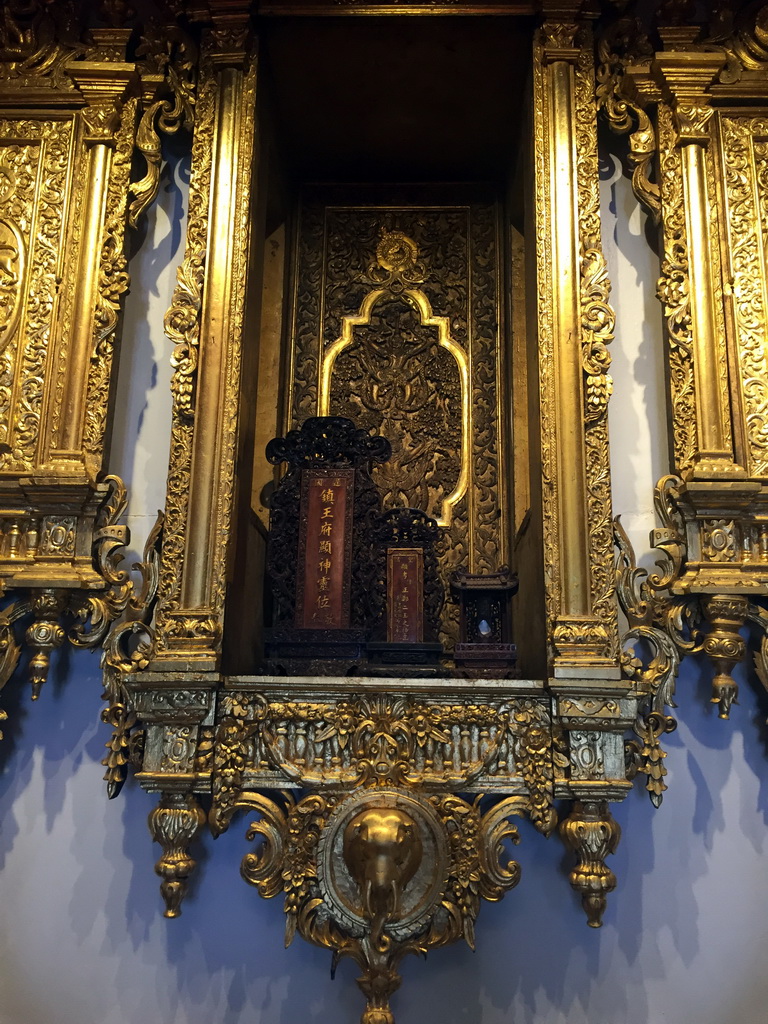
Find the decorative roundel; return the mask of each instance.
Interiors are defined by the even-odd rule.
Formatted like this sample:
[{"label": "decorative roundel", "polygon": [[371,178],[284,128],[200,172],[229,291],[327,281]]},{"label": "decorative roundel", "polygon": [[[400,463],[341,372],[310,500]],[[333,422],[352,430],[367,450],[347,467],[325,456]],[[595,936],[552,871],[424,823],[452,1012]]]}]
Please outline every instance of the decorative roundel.
[{"label": "decorative roundel", "polygon": [[385,930],[399,942],[422,931],[441,902],[447,882],[449,859],[446,837],[442,822],[430,802],[417,796],[383,788],[354,792],[336,808],[321,836],[318,847],[318,879],[325,903],[334,919],[351,935],[362,936],[370,924],[363,915],[363,903],[359,887],[349,870],[344,855],[344,836],[350,822],[367,809],[400,811],[415,823],[421,844],[421,860],[413,875],[402,890],[397,919],[389,922]]},{"label": "decorative roundel", "polygon": [[401,273],[412,268],[416,263],[418,255],[418,248],[415,242],[400,231],[393,231],[384,235],[378,245],[376,253],[377,260],[382,267],[390,272]]}]

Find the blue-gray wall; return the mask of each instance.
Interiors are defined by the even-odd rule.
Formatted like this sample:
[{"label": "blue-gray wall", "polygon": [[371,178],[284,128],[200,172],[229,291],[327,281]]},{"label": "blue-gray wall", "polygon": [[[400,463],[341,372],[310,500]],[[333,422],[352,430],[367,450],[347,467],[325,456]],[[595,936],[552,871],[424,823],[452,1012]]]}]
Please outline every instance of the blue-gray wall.
[{"label": "blue-gray wall", "polygon": [[[284,951],[281,900],[264,901],[238,877],[246,822],[241,818],[222,839],[205,841],[195,885],[178,921],[164,920],[153,865],[158,855],[145,826],[152,799],[130,782],[116,801],[106,801],[100,763],[108,730],[98,722],[101,690],[97,655],[72,651],[59,657],[39,703],[32,707],[21,679],[10,683],[2,698],[11,715],[0,757],[0,1023],[17,1024],[353,1024],[363,1009],[352,964],[341,965],[336,983],[329,979],[330,955],[297,941]],[[523,868],[521,885],[499,905],[484,905],[477,929],[478,951],[457,946],[403,963],[404,986],[392,1002],[398,1024],[726,1024],[763,1024],[768,1018],[768,878],[765,855],[768,838],[768,700],[742,671],[742,697],[730,723],[720,722],[708,702],[710,669],[696,660],[685,662],[678,686],[680,729],[668,739],[669,792],[656,812],[640,787],[615,811],[625,835],[611,864],[619,879],[600,932],[589,929],[566,879],[568,861],[557,838],[545,841],[523,822],[517,856]],[[643,238],[644,222],[611,160],[604,173],[604,242],[612,275],[619,328],[613,349],[616,384],[611,423],[614,464],[614,504],[642,553],[652,521],[652,482],[666,470],[659,311],[653,292],[658,265]],[[167,451],[169,344],[162,336],[162,315],[168,305],[183,236],[183,165],[168,175],[134,269],[121,368],[121,397],[113,466],[131,485],[130,521],[139,551],[163,496]]]}]

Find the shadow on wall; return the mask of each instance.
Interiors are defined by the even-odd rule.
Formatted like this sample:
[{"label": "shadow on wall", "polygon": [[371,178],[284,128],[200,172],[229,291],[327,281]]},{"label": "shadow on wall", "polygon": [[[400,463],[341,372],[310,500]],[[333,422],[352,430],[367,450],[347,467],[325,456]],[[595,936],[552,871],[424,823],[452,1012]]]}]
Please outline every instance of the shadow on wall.
[{"label": "shadow on wall", "polygon": [[[355,965],[343,962],[336,983],[329,980],[330,954],[297,940],[285,951],[281,900],[264,901],[238,877],[248,817],[237,818],[226,835],[198,845],[200,866],[180,920],[165,921],[153,865],[159,854],[145,823],[155,799],[130,782],[117,801],[107,802],[100,763],[110,731],[99,722],[101,682],[97,655],[78,651],[55,656],[51,680],[32,709],[22,670],[3,692],[2,703],[10,715],[0,755],[0,899],[5,925],[0,931],[0,1024],[353,1024],[364,1003],[354,983]],[[521,885],[498,905],[483,905],[477,929],[477,954],[461,944],[432,952],[428,966],[412,957],[403,963],[404,986],[392,1001],[398,1024],[721,1024],[737,1015],[742,1024],[763,1024],[768,996],[765,859],[768,795],[766,697],[741,671],[742,698],[727,724],[708,703],[711,668],[688,658],[677,685],[680,729],[667,740],[668,793],[656,812],[640,786],[614,812],[625,833],[611,865],[619,880],[600,931],[590,930],[566,876],[571,863],[556,836],[546,841],[524,822],[514,856],[523,866]],[[163,187],[153,229],[155,241],[134,260],[132,348],[120,370],[120,398],[112,467],[131,483],[130,518],[150,523],[163,499],[167,454],[155,444],[170,409],[167,388],[170,348],[161,331],[183,238],[178,186],[185,175],[175,172],[173,188]],[[612,402],[611,436],[622,455],[614,480],[615,507],[645,524],[635,541],[643,552],[653,483],[647,461],[663,467],[663,400],[656,375],[658,311],[647,281],[652,267],[623,235],[606,247],[621,330],[613,347],[617,401]],[[626,204],[628,183],[614,176],[607,182],[609,202]],[[169,264],[164,286],[158,282],[164,258]]]},{"label": "shadow on wall", "polygon": [[[342,965],[335,984],[329,978],[330,954],[297,941],[284,951],[281,900],[264,901],[238,877],[248,819],[240,816],[218,841],[206,838],[195,883],[179,920],[164,920],[153,864],[160,850],[150,839],[145,820],[154,800],[130,783],[117,801],[107,802],[100,762],[109,730],[98,722],[100,681],[96,656],[74,651],[65,686],[50,685],[30,714],[7,724],[18,736],[0,779],[0,903],[8,923],[0,943],[3,1024],[155,1024],[285,1024],[357,1021],[362,1008],[352,964]],[[500,904],[482,906],[475,954],[462,944],[432,953],[428,966],[412,957],[403,963],[404,983],[393,1004],[398,1023],[537,1024],[647,1024],[665,1019],[680,1024],[720,1024],[728,1018],[728,989],[722,986],[724,936],[748,1023],[761,1021],[758,999],[766,999],[765,980],[740,968],[766,955],[764,873],[768,787],[764,756],[765,697],[742,678],[742,698],[730,724],[720,721],[708,703],[709,668],[687,660],[678,687],[680,730],[669,738],[669,790],[658,812],[639,788],[615,812],[625,834],[611,865],[619,878],[600,931],[590,930],[567,880],[569,861],[557,837],[546,841],[524,822],[515,854],[523,869],[521,885]]]}]

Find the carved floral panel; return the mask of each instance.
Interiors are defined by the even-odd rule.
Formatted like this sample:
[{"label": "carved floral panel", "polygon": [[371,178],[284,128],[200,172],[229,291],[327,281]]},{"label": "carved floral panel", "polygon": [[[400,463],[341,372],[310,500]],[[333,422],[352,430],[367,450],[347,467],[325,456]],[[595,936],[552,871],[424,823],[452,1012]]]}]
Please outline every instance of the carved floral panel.
[{"label": "carved floral panel", "polygon": [[60,266],[66,250],[64,217],[68,185],[69,156],[73,125],[71,121],[0,120],[0,287],[0,471],[13,474],[32,470],[36,460],[47,362],[52,333],[66,314],[66,297],[59,296]]},{"label": "carved floral panel", "polygon": [[[436,517],[442,528],[440,563],[443,578],[460,565],[473,571],[494,570],[507,560],[506,517],[503,496],[505,374],[500,349],[498,206],[493,197],[476,190],[350,189],[315,189],[305,192],[299,214],[290,347],[290,423],[294,428],[310,415],[343,415],[387,438],[393,446],[393,458],[373,471],[386,507],[408,504]],[[456,639],[455,609],[447,605],[442,639]]]},{"label": "carved floral panel", "polygon": [[753,116],[722,116],[721,123],[723,170],[722,178],[726,204],[725,230],[728,266],[725,272],[731,280],[733,317],[738,358],[738,370],[741,380],[741,398],[747,450],[746,457],[749,476],[768,476],[768,355],[765,344],[768,307],[768,293],[766,289],[766,269],[768,265],[768,114]]}]

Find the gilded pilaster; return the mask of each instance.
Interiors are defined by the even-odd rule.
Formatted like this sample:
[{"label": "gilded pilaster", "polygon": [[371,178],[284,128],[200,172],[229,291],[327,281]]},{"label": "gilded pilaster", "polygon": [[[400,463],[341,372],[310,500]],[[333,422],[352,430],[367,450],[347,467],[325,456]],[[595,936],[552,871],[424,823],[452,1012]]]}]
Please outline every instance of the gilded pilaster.
[{"label": "gilded pilaster", "polygon": [[[697,446],[691,464],[693,478],[704,479],[745,477],[746,470],[735,464],[730,422],[730,413],[724,333],[722,329],[722,301],[716,252],[718,239],[712,225],[716,202],[710,187],[711,167],[710,134],[713,111],[707,90],[724,64],[724,53],[702,51],[686,52],[666,51],[656,54],[655,69],[673,113],[674,145],[679,149],[687,254]],[[680,30],[666,30],[675,44],[679,43]]]},{"label": "gilded pilaster", "polygon": [[[126,261],[120,250],[103,252],[110,239],[105,236],[105,220],[111,214],[125,228],[125,207],[136,107],[135,99],[129,101],[126,129],[130,139],[127,152],[118,146],[126,132],[121,132],[123,103],[128,89],[138,85],[135,66],[122,60],[130,34],[127,30],[95,30],[97,46],[101,42],[99,60],[74,61],[69,67],[70,76],[87,102],[80,113],[81,142],[84,149],[82,173],[84,177],[79,252],[75,273],[80,286],[75,291],[71,313],[72,328],[63,359],[58,368],[58,386],[53,392],[49,415],[52,433],[48,457],[52,464],[85,461],[86,474],[93,480],[100,468],[100,459],[83,451],[90,367],[94,346],[94,336],[100,325],[94,322],[94,313],[105,302],[101,297],[101,284],[112,284],[110,298],[118,299],[121,292],[127,289]],[[112,210],[107,207],[114,162],[121,194],[112,197]],[[103,266],[105,256],[123,261],[117,269],[123,280],[116,279],[112,268]],[[116,313],[108,325],[107,333],[116,326]],[[108,394],[99,395],[105,407]]]},{"label": "gilded pilaster", "polygon": [[201,54],[186,253],[178,274],[177,288],[166,321],[167,332],[176,345],[173,356],[175,373],[172,384],[174,406],[165,540],[161,569],[158,658],[163,661],[193,661],[199,668],[215,668],[220,651],[226,574],[232,558],[230,527],[239,423],[238,418],[245,302],[252,223],[252,186],[256,163],[256,64],[246,5],[228,5],[241,11],[214,16],[214,25],[204,33]]},{"label": "gilded pilaster", "polygon": [[615,679],[616,623],[613,601],[607,423],[607,403],[611,388],[607,343],[612,339],[613,315],[608,299],[610,287],[600,243],[597,188],[596,129],[591,30],[572,5],[545,5],[547,16],[536,44],[534,64],[534,97],[539,359],[546,597],[556,675],[565,676],[575,671],[582,678],[593,669]]}]

